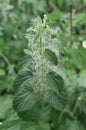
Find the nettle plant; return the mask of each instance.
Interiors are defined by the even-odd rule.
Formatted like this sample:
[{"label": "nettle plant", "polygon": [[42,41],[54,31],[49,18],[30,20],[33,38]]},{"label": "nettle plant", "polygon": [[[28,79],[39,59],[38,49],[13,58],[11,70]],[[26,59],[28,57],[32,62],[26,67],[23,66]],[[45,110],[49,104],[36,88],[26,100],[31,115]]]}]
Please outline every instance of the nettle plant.
[{"label": "nettle plant", "polygon": [[64,130],[84,130],[85,125],[86,103],[85,99],[86,95],[86,89],[80,86],[77,81],[77,75],[73,76],[73,78],[69,78],[65,69],[64,65],[62,61],[63,58],[61,54],[62,52],[60,42],[57,37],[60,35],[60,28],[58,27],[53,27],[51,28],[47,23],[47,16],[45,15],[43,19],[39,18],[36,19],[32,21],[32,25],[31,27],[27,29],[27,32],[25,36],[26,37],[28,41],[28,45],[27,49],[25,49],[26,56],[20,61],[18,68],[19,70],[18,75],[15,81],[14,86],[16,93],[14,99],[13,105],[14,109],[18,114],[18,115],[22,120],[27,121],[31,121],[38,122],[42,121],[48,123],[49,127],[43,129],[49,130],[47,129]]},{"label": "nettle plant", "polygon": [[15,83],[16,89],[18,92],[15,97],[14,102],[14,108],[19,112],[28,111],[32,110],[32,107],[35,111],[35,106],[37,109],[48,104],[50,104],[57,108],[57,105],[60,111],[62,104],[59,102],[60,107],[55,102],[53,98],[57,98],[55,97],[58,96],[58,98],[63,98],[61,94],[60,96],[60,92],[62,92],[64,84],[63,78],[58,74],[56,73],[58,69],[58,67],[57,66],[60,59],[59,58],[58,41],[56,37],[58,33],[59,29],[58,28],[54,29],[50,28],[46,23],[47,18],[45,15],[43,20],[42,22],[41,18],[38,18],[33,21],[33,26],[28,29],[27,28],[27,33],[25,36],[28,40],[28,49],[25,49],[26,57],[23,62],[21,66],[22,66],[20,70],[19,71],[18,77],[16,79]]}]

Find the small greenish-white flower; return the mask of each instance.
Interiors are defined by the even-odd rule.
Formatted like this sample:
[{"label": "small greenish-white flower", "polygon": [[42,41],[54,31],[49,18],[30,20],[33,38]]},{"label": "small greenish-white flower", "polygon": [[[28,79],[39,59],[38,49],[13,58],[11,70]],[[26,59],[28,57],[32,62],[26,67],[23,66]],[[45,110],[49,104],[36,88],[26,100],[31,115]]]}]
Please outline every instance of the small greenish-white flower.
[{"label": "small greenish-white flower", "polygon": [[26,53],[30,55],[31,54],[33,60],[32,63],[34,67],[35,70],[33,74],[32,85],[34,90],[40,92],[41,95],[45,95],[44,98],[47,98],[48,96],[48,91],[50,88],[47,83],[46,79],[46,75],[51,71],[52,71],[56,72],[57,70],[57,66],[53,66],[48,60],[44,56],[45,49],[49,49],[53,51],[56,55],[57,56],[59,56],[58,45],[58,41],[56,37],[57,37],[59,30],[59,28],[53,28],[55,29],[48,27],[50,26],[46,25],[47,17],[48,16],[44,15],[44,19],[42,20],[38,17],[37,19],[33,20],[33,27],[28,28],[27,30],[27,34],[24,36],[27,38],[28,42],[28,49],[25,50],[25,54]]}]

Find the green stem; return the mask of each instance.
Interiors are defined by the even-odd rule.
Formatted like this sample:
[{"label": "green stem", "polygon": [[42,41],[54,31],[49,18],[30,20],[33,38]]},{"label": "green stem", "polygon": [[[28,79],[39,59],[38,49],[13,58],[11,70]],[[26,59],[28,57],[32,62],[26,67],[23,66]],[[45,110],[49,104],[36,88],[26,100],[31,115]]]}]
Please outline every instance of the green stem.
[{"label": "green stem", "polygon": [[71,4],[70,9],[70,38],[71,38],[70,42],[70,46],[72,46],[73,42],[72,39],[72,37],[73,33],[72,35],[73,29],[73,22],[72,24],[73,20],[73,16],[72,9],[73,8]]}]

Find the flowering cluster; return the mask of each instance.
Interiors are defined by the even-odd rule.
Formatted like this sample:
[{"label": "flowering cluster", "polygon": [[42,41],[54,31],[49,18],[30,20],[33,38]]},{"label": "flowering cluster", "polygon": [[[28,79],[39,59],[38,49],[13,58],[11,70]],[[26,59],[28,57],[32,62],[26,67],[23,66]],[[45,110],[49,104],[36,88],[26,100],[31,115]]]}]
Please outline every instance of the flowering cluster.
[{"label": "flowering cluster", "polygon": [[25,36],[28,40],[28,49],[25,49],[25,53],[27,53],[27,54],[32,56],[34,69],[35,69],[33,76],[32,85],[35,86],[34,89],[36,91],[40,91],[41,94],[46,96],[48,94],[46,94],[50,88],[49,87],[46,80],[46,76],[49,72],[54,70],[56,73],[57,67],[57,66],[52,65],[49,61],[45,56],[44,54],[46,49],[50,49],[51,51],[55,53],[56,57],[57,56],[59,55],[58,48],[58,41],[56,37],[58,34],[59,28],[54,29],[50,28],[47,24],[47,16],[44,16],[44,18],[42,22],[41,18],[38,18],[33,21],[33,26],[27,29],[27,34]]}]

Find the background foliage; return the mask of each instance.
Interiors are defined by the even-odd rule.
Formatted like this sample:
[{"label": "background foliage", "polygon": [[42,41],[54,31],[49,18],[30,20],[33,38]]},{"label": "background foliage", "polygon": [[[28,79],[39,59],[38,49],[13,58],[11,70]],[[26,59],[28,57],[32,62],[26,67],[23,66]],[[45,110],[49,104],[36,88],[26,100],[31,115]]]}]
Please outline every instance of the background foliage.
[{"label": "background foliage", "polygon": [[[85,99],[86,95],[86,49],[84,48],[84,44],[86,40],[86,13],[85,15],[86,7],[86,0],[71,0],[73,1],[65,0],[9,0],[0,0],[0,121],[2,125],[0,125],[0,129],[3,130],[40,130],[40,129],[47,130],[53,129],[57,130],[71,130],[71,129],[75,130],[79,129],[80,130],[86,130],[86,103]],[[51,27],[56,29],[58,27],[60,31],[56,37],[60,46],[59,49],[61,62],[60,67],[62,66],[65,68],[58,69],[58,73],[65,81],[67,94],[69,94],[67,99],[69,99],[68,103],[70,108],[67,109],[60,112],[56,109],[58,108],[55,104],[52,109],[50,105],[45,107],[40,110],[40,116],[38,121],[34,122],[31,120],[37,120],[33,118],[37,116],[32,108],[31,114],[33,111],[33,116],[29,115],[31,118],[29,122],[24,121],[28,119],[28,117],[23,117],[24,115],[25,111],[17,114],[13,109],[13,101],[15,90],[15,86],[13,89],[13,83],[19,70],[22,65],[26,63],[30,60],[26,56],[23,61],[22,60],[17,68],[18,61],[24,56],[24,49],[27,48],[27,41],[24,36],[27,28],[32,26],[31,20],[39,16],[43,19],[43,14],[46,14],[48,18],[48,22],[47,24]],[[28,76],[28,73],[22,73],[24,74],[20,77],[22,81],[21,85],[23,81],[22,77]],[[57,62],[49,57],[53,64],[57,64]],[[45,50],[50,54],[49,50]],[[16,83],[16,87],[20,85]],[[23,122],[21,118],[25,119]],[[18,109],[16,105],[16,109]],[[21,117],[20,120],[19,116]]]}]

